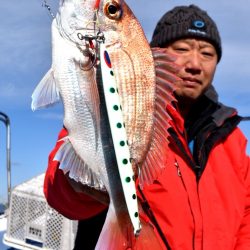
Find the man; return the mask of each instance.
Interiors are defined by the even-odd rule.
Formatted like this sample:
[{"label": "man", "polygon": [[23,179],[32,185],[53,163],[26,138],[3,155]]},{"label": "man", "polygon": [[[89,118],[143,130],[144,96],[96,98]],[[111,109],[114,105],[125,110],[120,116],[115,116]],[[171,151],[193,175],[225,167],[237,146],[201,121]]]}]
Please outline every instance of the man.
[{"label": "man", "polygon": [[249,238],[250,234],[249,193],[250,182],[248,168],[250,167],[249,158],[245,152],[246,140],[237,126],[241,119],[237,114],[235,109],[226,107],[218,102],[216,93],[211,85],[217,64],[220,60],[222,53],[220,36],[215,23],[207,14],[207,13],[192,5],[187,7],[177,7],[164,15],[158,23],[154,32],[151,46],[165,48],[177,57],[175,62],[182,67],[178,75],[182,80],[176,93],[179,109],[182,115],[186,134],[184,138],[173,130],[172,136],[179,145],[175,152],[174,160],[179,177],[179,182],[171,171],[165,171],[161,177],[158,184],[144,189],[144,195],[151,208],[158,205],[155,200],[160,199],[166,201],[155,215],[159,225],[169,244],[172,249],[250,249]]},{"label": "man", "polygon": [[[205,250],[250,249],[250,160],[246,153],[246,139],[237,126],[242,119],[233,108],[229,108],[218,102],[218,97],[212,85],[213,77],[222,54],[221,41],[216,25],[206,12],[194,5],[177,7],[165,14],[158,23],[153,35],[151,46],[165,48],[168,53],[176,57],[175,63],[181,67],[177,75],[181,80],[178,84],[175,94],[180,115],[172,107],[167,107],[174,122],[170,132],[170,144],[168,161],[162,174],[152,185],[146,186],[141,191],[138,186],[138,196],[144,208],[144,215],[153,225],[157,234],[161,240],[163,249],[197,250],[201,249]],[[62,142],[58,142],[57,146],[50,156],[50,160],[45,181],[45,194],[50,204],[67,216],[73,219],[83,219],[96,215],[105,210],[106,206],[85,195],[81,192],[76,192],[58,169],[58,163],[51,160]],[[60,204],[55,196],[67,201],[70,209]],[[65,129],[59,138],[66,135]],[[67,191],[62,190],[62,183]]]}]

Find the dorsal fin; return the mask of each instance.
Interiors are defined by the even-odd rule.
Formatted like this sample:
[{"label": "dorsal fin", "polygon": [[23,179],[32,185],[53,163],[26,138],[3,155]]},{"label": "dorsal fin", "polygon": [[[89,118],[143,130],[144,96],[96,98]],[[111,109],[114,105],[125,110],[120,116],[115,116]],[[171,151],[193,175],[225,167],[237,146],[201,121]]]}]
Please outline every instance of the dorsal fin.
[{"label": "dorsal fin", "polygon": [[159,175],[164,167],[168,157],[167,153],[169,146],[168,136],[169,136],[168,130],[171,126],[171,122],[172,120],[171,115],[167,111],[167,106],[171,104],[172,112],[176,111],[173,104],[177,101],[174,96],[174,92],[176,89],[175,83],[181,79],[174,74],[179,71],[179,67],[174,63],[175,58],[166,53],[165,49],[156,48],[158,49],[152,49],[155,64],[156,80],[156,94],[155,103],[154,122],[152,138],[151,144],[147,155],[141,167],[139,177],[139,182],[142,189],[144,185],[150,185]]}]

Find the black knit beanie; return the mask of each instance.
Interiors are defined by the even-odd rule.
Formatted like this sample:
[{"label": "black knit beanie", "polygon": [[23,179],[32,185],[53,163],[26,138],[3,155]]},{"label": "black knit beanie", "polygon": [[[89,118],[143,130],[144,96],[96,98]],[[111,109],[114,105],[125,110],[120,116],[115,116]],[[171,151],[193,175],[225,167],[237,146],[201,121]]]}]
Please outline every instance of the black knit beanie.
[{"label": "black knit beanie", "polygon": [[174,8],[166,13],[158,22],[154,31],[151,43],[150,42],[151,47],[165,47],[170,43],[183,38],[194,37],[201,38],[211,43],[215,47],[218,57],[218,62],[220,61],[222,54],[221,40],[220,37],[219,32],[215,23],[207,13],[207,12],[202,10],[198,7],[194,5],[188,6],[179,6]]}]

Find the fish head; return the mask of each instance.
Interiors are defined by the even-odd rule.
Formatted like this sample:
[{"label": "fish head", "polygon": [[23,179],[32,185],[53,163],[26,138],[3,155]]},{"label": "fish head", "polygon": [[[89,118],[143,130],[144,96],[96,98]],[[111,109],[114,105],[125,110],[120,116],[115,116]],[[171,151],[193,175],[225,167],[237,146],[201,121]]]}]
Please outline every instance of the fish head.
[{"label": "fish head", "polygon": [[104,34],[105,43],[107,47],[117,45],[114,47],[124,47],[128,46],[131,42],[137,38],[139,34],[145,35],[144,34],[140,24],[135,16],[124,0],[105,0],[101,1],[99,7],[97,19],[100,31]]},{"label": "fish head", "polygon": [[107,46],[116,44],[126,46],[130,41],[135,39],[141,32],[142,28],[131,10],[123,0],[61,0],[59,6],[57,17],[57,22],[60,30],[63,37],[72,41],[79,46],[83,46],[86,44],[86,40],[92,40],[94,44],[98,38],[98,34],[103,34],[105,42]]}]

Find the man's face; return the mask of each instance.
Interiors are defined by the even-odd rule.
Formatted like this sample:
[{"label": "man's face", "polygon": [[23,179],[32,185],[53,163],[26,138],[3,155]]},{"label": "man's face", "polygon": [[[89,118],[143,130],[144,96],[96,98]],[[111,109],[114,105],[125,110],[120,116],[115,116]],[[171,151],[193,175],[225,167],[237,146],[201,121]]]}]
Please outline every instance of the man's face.
[{"label": "man's face", "polygon": [[175,91],[180,100],[192,102],[196,100],[202,95],[211,84],[213,79],[216,68],[217,62],[217,54],[215,49],[213,45],[203,40],[190,38],[178,40],[167,46],[167,50],[172,54],[176,55],[177,57],[176,63],[181,66],[178,76],[183,80],[178,83],[178,89]]}]

